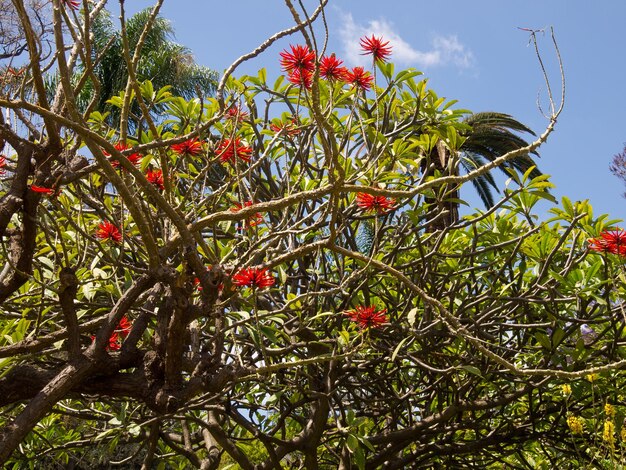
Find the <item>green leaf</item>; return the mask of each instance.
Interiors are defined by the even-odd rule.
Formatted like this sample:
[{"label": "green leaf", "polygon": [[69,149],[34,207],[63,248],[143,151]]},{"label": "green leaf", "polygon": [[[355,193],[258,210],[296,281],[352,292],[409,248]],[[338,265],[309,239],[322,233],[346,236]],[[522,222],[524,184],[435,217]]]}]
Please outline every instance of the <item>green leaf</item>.
[{"label": "green leaf", "polygon": [[359,448],[359,442],[357,437],[353,434],[349,434],[346,440],[346,444],[350,452],[353,453]]},{"label": "green leaf", "polygon": [[283,267],[279,265],[278,269],[280,282],[284,285],[287,281],[287,274]]},{"label": "green leaf", "polygon": [[541,346],[549,350],[552,348],[552,344],[550,340],[546,334],[538,332],[534,335],[537,340]]},{"label": "green leaf", "polygon": [[417,307],[415,307],[408,312],[407,316],[407,320],[408,322],[411,327],[414,327],[416,321],[416,317],[419,310]]},{"label": "green leaf", "polygon": [[376,65],[383,75],[387,80],[391,80],[392,75],[393,77],[394,68],[394,64],[391,62],[386,63],[381,61],[376,61]]},{"label": "green leaf", "polygon": [[358,438],[361,444],[362,444],[370,450],[371,452],[375,452],[375,450],[374,446],[370,443],[369,439],[365,436],[358,436]]},{"label": "green leaf", "polygon": [[142,83],[141,83],[139,87],[142,98],[149,102],[152,102],[155,96],[154,86],[150,80],[146,80]]},{"label": "green leaf", "polygon": [[141,426],[140,426],[136,424],[132,424],[128,429],[129,434],[133,437],[138,437],[141,433]]},{"label": "green leaf", "polygon": [[264,84],[266,83],[267,79],[266,69],[265,68],[261,68],[258,72],[258,76],[261,83]]},{"label": "green leaf", "polygon": [[317,319],[329,316],[333,316],[337,313],[333,312],[327,311],[326,312],[322,312],[314,316],[309,319],[311,321],[317,320]]},{"label": "green leaf", "polygon": [[338,343],[342,345],[342,346],[346,346],[350,344],[350,336],[349,332],[344,329],[344,330],[339,331]]},{"label": "green leaf", "polygon": [[82,289],[83,296],[89,301],[93,300],[97,290],[97,288],[94,283],[90,282],[83,284]]},{"label": "green leaf", "polygon": [[562,201],[562,202],[564,209],[569,216],[574,216],[574,209],[572,204],[569,198],[563,196]]},{"label": "green leaf", "polygon": [[366,465],[366,460],[365,453],[363,449],[363,448],[360,447],[354,451],[354,460],[359,470],[364,470]]},{"label": "green leaf", "polygon": [[482,377],[482,375],[481,371],[477,367],[469,365],[460,366],[462,367],[460,368],[470,373],[479,377]]},{"label": "green leaf", "polygon": [[405,337],[396,347],[393,352],[391,358],[391,362],[395,361],[396,357],[404,343],[410,339],[409,337]]}]

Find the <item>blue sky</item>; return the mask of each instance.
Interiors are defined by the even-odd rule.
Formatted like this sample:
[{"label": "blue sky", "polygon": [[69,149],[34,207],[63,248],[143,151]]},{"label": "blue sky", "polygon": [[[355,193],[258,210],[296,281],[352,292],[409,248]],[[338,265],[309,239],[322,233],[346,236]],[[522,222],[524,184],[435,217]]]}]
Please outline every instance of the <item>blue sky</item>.
[{"label": "blue sky", "polygon": [[[475,111],[497,111],[510,114],[540,134],[547,122],[536,106],[538,98],[545,105],[545,89],[534,51],[528,44],[528,35],[517,28],[547,29],[553,27],[560,47],[566,74],[566,104],[554,133],[540,151],[539,168],[551,176],[557,198],[565,195],[574,200],[590,199],[596,215],[607,212],[613,218],[626,219],[626,201],[622,182],[612,175],[608,168],[613,155],[621,151],[626,141],[626,128],[623,113],[626,108],[626,73],[624,25],[626,4],[623,0],[584,1],[580,0],[535,0],[515,1],[492,0],[432,2],[403,0],[385,2],[368,0],[330,0],[326,11],[329,29],[329,51],[333,51],[350,66],[361,60],[355,47],[360,37],[368,33],[382,34],[393,43],[396,69],[413,67],[423,71],[431,87],[441,96],[459,100],[457,106]],[[203,0],[166,0],[161,14],[173,22],[177,41],[191,49],[197,62],[221,72],[238,57],[254,49],[267,37],[293,24],[287,8],[278,0],[207,1]],[[266,67],[270,78],[279,74],[278,53],[292,43],[302,43],[301,37],[295,35],[278,42],[257,59],[242,65],[235,75],[256,73],[259,68]],[[539,38],[553,86],[559,88],[559,80],[550,39],[548,34]],[[126,2],[129,14],[153,3],[145,0]],[[305,5],[312,12],[316,2],[305,0]],[[115,14],[115,2],[110,3]]]}]

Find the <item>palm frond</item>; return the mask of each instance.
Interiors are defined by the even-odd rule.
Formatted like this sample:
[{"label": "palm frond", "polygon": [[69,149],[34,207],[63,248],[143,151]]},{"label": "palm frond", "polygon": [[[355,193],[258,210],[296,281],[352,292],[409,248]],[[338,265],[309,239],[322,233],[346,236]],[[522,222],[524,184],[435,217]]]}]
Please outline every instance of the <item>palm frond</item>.
[{"label": "palm frond", "polygon": [[[461,163],[466,171],[470,171],[487,162],[491,162],[511,151],[517,150],[528,145],[527,141],[515,132],[536,135],[532,130],[509,115],[495,112],[481,112],[469,116],[463,121],[471,127],[471,131],[466,135],[466,139],[461,147]],[[533,159],[528,153],[517,157],[504,163],[500,168],[506,175],[506,168],[513,168],[521,172],[525,172],[535,166],[530,175],[533,178],[542,175]],[[497,191],[498,187],[492,175],[488,173],[472,181],[486,206],[490,208],[493,204],[490,187]],[[533,156],[540,157],[536,152],[532,152]]]},{"label": "palm frond", "polygon": [[[488,172],[478,177],[471,180],[472,184],[477,192],[484,205],[488,208],[492,207],[495,203],[494,197],[492,189],[499,193],[499,190],[495,180],[492,174]],[[467,172],[474,170],[488,162],[479,154],[474,154],[466,153],[461,155],[460,163],[464,171]]]},{"label": "palm frond", "polygon": [[536,134],[529,128],[509,115],[504,113],[492,112],[480,112],[469,115],[464,122],[473,127],[477,127],[484,126],[494,128],[499,128],[506,131],[513,130],[518,132],[527,133],[535,136]]},{"label": "palm frond", "polygon": [[[174,31],[170,21],[161,17],[157,17],[143,44],[141,57],[137,66],[137,79],[142,81],[147,79],[151,80],[156,90],[170,84],[172,93],[189,99],[200,92],[206,95],[212,95],[216,89],[218,74],[208,68],[196,64],[189,49],[173,41]],[[94,73],[99,83],[99,94],[96,109],[101,112],[110,112],[111,124],[119,119],[119,110],[107,104],[107,100],[125,89],[129,74],[126,62],[123,57],[123,47],[120,33],[114,26],[109,12],[103,10],[94,20],[93,33],[93,48],[92,59],[95,64]],[[132,56],[140,36],[150,16],[151,7],[137,13],[127,20],[126,27]],[[80,108],[85,110],[96,88],[93,83],[87,83],[79,101]],[[139,114],[139,109],[131,109],[135,114]],[[129,122],[130,127],[134,127],[134,123]],[[155,108],[156,113],[162,110]]]}]

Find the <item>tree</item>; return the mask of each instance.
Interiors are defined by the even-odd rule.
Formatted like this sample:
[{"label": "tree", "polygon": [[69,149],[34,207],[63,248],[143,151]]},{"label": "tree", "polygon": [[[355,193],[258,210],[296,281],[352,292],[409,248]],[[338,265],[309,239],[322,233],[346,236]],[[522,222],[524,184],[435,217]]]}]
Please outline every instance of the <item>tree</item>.
[{"label": "tree", "polygon": [[[4,265],[0,278],[1,319],[0,460],[5,466],[42,468],[56,461],[90,468],[113,461],[126,465],[216,468],[231,462],[242,468],[395,468],[441,466],[452,468],[555,468],[616,463],[623,448],[617,437],[624,412],[621,386],[624,285],[619,281],[626,238],[605,216],[595,218],[585,201],[552,209],[553,220],[537,224],[530,211],[537,202],[549,197],[547,177],[511,170],[512,184],[494,205],[434,234],[424,231],[431,222],[425,202],[439,186],[464,184],[515,158],[536,151],[552,131],[560,110],[551,115],[545,131],[527,146],[506,153],[464,175],[429,175],[424,164],[440,141],[456,153],[460,148],[467,114],[439,98],[414,69],[395,72],[381,60],[374,65],[381,75],[374,85],[369,70],[331,71],[332,60],[317,57],[308,25],[321,15],[325,1],[308,16],[287,0],[296,25],[264,42],[249,58],[258,55],[280,37],[300,31],[303,43],[285,50],[281,61],[287,75],[268,85],[266,73],[235,79],[236,62],[223,76],[213,99],[184,98],[137,78],[135,61],[117,101],[118,122],[76,105],[84,82],[71,80],[79,69],[90,76],[96,61],[83,63],[89,30],[81,24],[72,43],[66,45],[67,2],[54,2],[55,50],[68,52],[42,62],[36,48],[29,48],[28,83],[5,83],[0,105],[20,125],[0,125],[0,134],[9,144],[0,196],[0,225]],[[44,86],[43,71],[57,67],[60,79],[52,103]],[[33,44],[31,18],[15,0],[26,41]],[[143,126],[129,127],[127,117],[135,103]],[[368,244],[357,241],[362,226],[374,225]],[[144,24],[147,32],[158,16],[159,1]],[[94,17],[104,2],[89,6]]]},{"label": "tree", "polygon": [[[136,78],[140,83],[148,79],[157,90],[169,85],[171,93],[186,99],[209,96],[214,92],[217,82],[217,74],[208,68],[196,64],[190,49],[172,41],[174,31],[170,21],[160,16],[150,20],[151,9],[147,8],[122,23],[120,30],[115,25],[108,10],[101,10],[94,16],[91,28],[93,34],[89,46],[90,63],[93,69],[90,74],[85,74],[87,63],[78,66],[73,81],[77,83],[82,75],[86,79],[81,91],[77,96],[77,104],[81,112],[92,111],[110,114],[109,123],[119,120],[119,109],[109,101],[115,99],[119,92],[124,90],[129,78],[128,63],[136,57],[135,72]],[[134,117],[142,114],[135,103],[130,110],[130,118],[131,127],[137,124]],[[58,84],[58,77],[51,74],[49,87],[52,92]],[[142,39],[141,35],[148,21],[153,22]],[[128,42],[126,56],[123,40]],[[155,111],[161,111],[158,102],[155,106]]]},{"label": "tree", "polygon": [[[528,133],[535,136],[533,131],[507,114],[493,112],[483,112],[469,115],[462,121],[470,127],[459,132],[461,142],[457,151],[451,151],[443,140],[439,140],[431,152],[430,157],[425,161],[423,170],[427,175],[450,176],[459,176],[461,168],[467,173],[495,160],[504,154],[528,147],[529,143],[512,131]],[[435,197],[427,199],[426,203],[437,216],[427,230],[431,232],[443,229],[459,221],[459,186],[444,185],[437,188]],[[498,186],[491,172],[485,172],[471,181],[486,208],[494,207],[493,189],[498,190]],[[537,177],[541,175],[534,162],[528,154],[522,154],[502,164],[499,169],[507,175],[511,168],[523,173],[532,168],[530,177]]]},{"label": "tree", "polygon": [[[529,146],[528,142],[514,132],[525,133],[535,136],[534,132],[526,126],[508,115],[495,112],[483,112],[469,115],[464,122],[470,126],[472,131],[467,134],[466,139],[461,146],[461,153],[460,164],[467,173],[510,152]],[[498,191],[498,186],[491,173],[487,173],[471,181],[482,201],[487,208],[493,207],[495,203],[491,189]],[[529,155],[520,155],[499,168],[508,175],[506,170],[512,168],[520,172],[524,173],[536,165]],[[529,175],[534,178],[542,174],[536,167]]]},{"label": "tree", "polygon": [[1,0],[0,5],[0,36],[1,40],[0,45],[0,59],[11,59],[17,57],[26,50],[26,44],[24,41],[24,37],[19,28],[19,22],[9,0]]},{"label": "tree", "polygon": [[[189,49],[170,40],[174,33],[171,23],[161,16],[155,18],[143,41],[136,69],[137,81],[150,80],[157,90],[169,85],[173,94],[188,99],[201,95],[208,96],[215,90],[217,74],[209,69],[196,64]],[[106,10],[102,14],[97,16],[94,26],[94,49],[92,53],[97,64],[94,68],[94,73],[100,83],[100,99],[97,106],[98,110],[110,109],[106,101],[124,88],[128,78],[128,67],[124,57],[123,36],[114,26]],[[151,9],[146,9],[131,17],[125,25],[130,59],[136,54],[136,45],[140,43],[140,37],[150,17]]]}]

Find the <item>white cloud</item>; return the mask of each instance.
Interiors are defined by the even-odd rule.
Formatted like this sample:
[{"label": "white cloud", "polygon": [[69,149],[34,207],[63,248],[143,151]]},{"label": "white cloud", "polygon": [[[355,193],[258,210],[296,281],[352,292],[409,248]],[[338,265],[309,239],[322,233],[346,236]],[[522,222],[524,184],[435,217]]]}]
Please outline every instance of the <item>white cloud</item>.
[{"label": "white cloud", "polygon": [[347,63],[362,65],[368,65],[371,60],[363,55],[358,40],[365,36],[382,36],[385,41],[389,41],[392,48],[392,60],[396,63],[421,68],[450,65],[465,69],[473,66],[474,60],[473,53],[464,46],[455,35],[443,36],[437,36],[432,39],[430,50],[422,51],[416,49],[404,40],[395,30],[393,24],[384,19],[372,20],[365,25],[357,24],[350,13],[342,13],[342,22],[340,34],[344,50],[344,57]]}]

